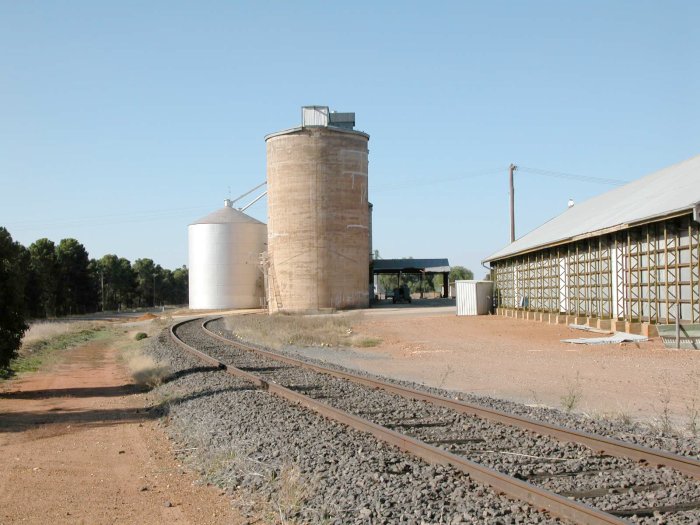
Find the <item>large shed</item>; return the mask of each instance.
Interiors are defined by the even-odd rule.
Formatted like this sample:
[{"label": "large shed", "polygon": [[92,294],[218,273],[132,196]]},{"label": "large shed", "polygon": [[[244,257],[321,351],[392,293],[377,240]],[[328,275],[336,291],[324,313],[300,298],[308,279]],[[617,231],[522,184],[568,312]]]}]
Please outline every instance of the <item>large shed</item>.
[{"label": "large shed", "polygon": [[498,312],[507,316],[527,312],[526,317],[545,319],[545,314],[557,318],[561,315],[624,322],[629,324],[642,323],[642,331],[650,324],[675,322],[677,307],[680,304],[680,320],[695,323],[700,322],[700,157],[696,156],[576,205],[485,259],[492,268]]}]

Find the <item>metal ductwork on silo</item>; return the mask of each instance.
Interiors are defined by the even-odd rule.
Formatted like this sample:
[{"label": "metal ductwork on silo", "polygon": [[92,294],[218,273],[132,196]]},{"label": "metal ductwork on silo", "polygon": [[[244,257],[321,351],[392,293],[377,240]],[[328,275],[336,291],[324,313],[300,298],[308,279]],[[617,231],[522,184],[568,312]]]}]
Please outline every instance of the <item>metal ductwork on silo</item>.
[{"label": "metal ductwork on silo", "polygon": [[270,311],[307,312],[363,307],[369,305],[369,263],[370,245],[368,191],[368,134],[353,129],[354,113],[331,114],[324,105],[302,108],[302,126],[265,136],[267,150],[268,216],[267,299]]},{"label": "metal ductwork on silo", "polygon": [[264,281],[259,262],[261,253],[266,252],[267,228],[265,224],[232,207],[231,201],[227,199],[222,208],[189,225],[188,230],[189,258],[189,308],[196,309],[258,308],[264,304]]}]

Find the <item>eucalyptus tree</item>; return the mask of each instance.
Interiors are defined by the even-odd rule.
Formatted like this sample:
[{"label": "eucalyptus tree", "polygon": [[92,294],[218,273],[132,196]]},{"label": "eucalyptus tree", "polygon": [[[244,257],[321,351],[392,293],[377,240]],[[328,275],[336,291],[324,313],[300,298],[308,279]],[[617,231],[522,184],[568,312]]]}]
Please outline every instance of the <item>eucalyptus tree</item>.
[{"label": "eucalyptus tree", "polygon": [[24,289],[26,278],[26,266],[22,266],[24,261],[23,254],[27,251],[18,243],[14,241],[6,228],[0,226],[0,369],[6,368],[19,349],[22,338],[28,327],[25,321]]},{"label": "eucalyptus tree", "polygon": [[95,302],[94,297],[95,291],[93,282],[91,278],[88,253],[82,244],[75,239],[69,238],[61,240],[56,249],[56,261],[57,259],[59,285],[58,289],[59,307],[60,313],[64,315],[79,313],[86,313]]},{"label": "eucalyptus tree", "polygon": [[33,312],[39,316],[47,317],[56,315],[58,302],[59,281],[56,248],[54,242],[46,238],[40,238],[29,246],[30,268],[32,283],[30,289]]}]

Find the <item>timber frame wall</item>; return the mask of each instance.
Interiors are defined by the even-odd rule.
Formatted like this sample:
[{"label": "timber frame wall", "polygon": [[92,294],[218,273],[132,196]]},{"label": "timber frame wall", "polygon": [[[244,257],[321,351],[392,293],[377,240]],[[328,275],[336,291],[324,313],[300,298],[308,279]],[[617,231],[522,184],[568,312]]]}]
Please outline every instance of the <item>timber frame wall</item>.
[{"label": "timber frame wall", "polygon": [[700,324],[700,226],[689,214],[678,217],[641,225],[612,233],[580,240],[492,262],[497,307],[631,322],[664,323],[675,322],[677,302],[681,303],[681,320]]}]

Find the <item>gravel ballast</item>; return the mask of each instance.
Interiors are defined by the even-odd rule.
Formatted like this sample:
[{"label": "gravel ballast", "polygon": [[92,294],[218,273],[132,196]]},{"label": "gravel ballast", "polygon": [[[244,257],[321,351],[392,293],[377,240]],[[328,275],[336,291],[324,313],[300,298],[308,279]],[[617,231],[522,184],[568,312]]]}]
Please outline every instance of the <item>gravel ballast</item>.
[{"label": "gravel ballast", "polygon": [[[236,494],[239,505],[267,515],[267,521],[309,523],[545,523],[559,521],[524,504],[499,496],[453,468],[429,465],[367,435],[348,428],[274,396],[195,359],[171,341],[166,330],[150,344],[149,354],[174,369],[172,378],[154,392],[163,401],[169,431],[181,454],[204,478]],[[285,365],[218,342],[199,329],[199,323],[188,323],[177,329],[189,344],[216,358],[360,416],[566,496],[570,497],[606,510],[687,504],[700,500],[700,487],[668,469],[641,469],[628,460],[590,454],[588,448],[567,444],[501,425],[494,425],[439,407],[364,387],[336,378]],[[637,523],[698,523],[699,511],[692,510],[671,515],[626,518]],[[464,395],[397,381],[393,382],[464,400]],[[224,327],[216,322],[209,324],[213,331],[235,339]],[[596,475],[573,478],[568,474],[593,469]],[[299,358],[292,348],[280,353]],[[636,487],[648,488],[640,496]],[[627,476],[620,485],[620,471]],[[495,445],[495,434],[503,441]]]},{"label": "gravel ballast", "polygon": [[553,523],[557,521],[525,504],[496,495],[488,488],[475,483],[467,476],[449,467],[431,466],[396,449],[378,442],[372,436],[355,431],[259,390],[244,381],[208,367],[186,354],[172,342],[165,331],[149,345],[148,351],[157,361],[169,364],[173,371],[172,379],[155,390],[154,394],[164,400],[169,433],[192,466],[207,480],[236,493],[240,502],[247,503],[258,512],[270,512],[270,520],[306,523],[446,523],[450,524],[469,523]]},{"label": "gravel ballast", "polygon": [[[199,341],[199,329],[196,323],[182,326],[177,333],[198,343],[208,353],[225,362],[241,368],[255,370],[267,380],[292,388],[339,408],[429,443],[446,443],[438,445],[454,453],[508,474],[607,511],[697,504],[700,500],[700,484],[670,469],[654,469],[640,466],[628,459],[597,455],[579,445],[559,441],[515,428],[456,413],[421,401],[411,400],[315,372],[283,364],[253,353],[222,345],[214,339]],[[672,523],[694,523],[700,516],[697,508],[664,516]],[[219,334],[233,338],[218,322],[208,325]],[[573,478],[569,473],[586,473]],[[635,517],[634,521],[646,521]]]},{"label": "gravel ballast", "polygon": [[[564,427],[578,430],[625,441],[630,443],[666,451],[700,460],[700,439],[696,436],[689,436],[671,432],[638,423],[629,424],[622,421],[588,417],[582,414],[570,413],[554,408],[526,405],[506,400],[459,391],[448,390],[427,386],[421,383],[398,380],[365,372],[359,369],[343,367],[325,360],[310,358],[304,354],[304,349],[290,346],[282,350],[267,350],[329,368],[366,377],[378,379],[399,385],[454,399],[460,400],[515,415],[523,416]],[[235,326],[235,317],[215,319],[207,326],[217,333],[234,341],[238,340],[227,326],[227,322]],[[254,341],[243,341],[247,344],[257,346]]]}]

